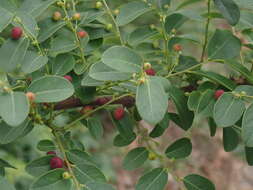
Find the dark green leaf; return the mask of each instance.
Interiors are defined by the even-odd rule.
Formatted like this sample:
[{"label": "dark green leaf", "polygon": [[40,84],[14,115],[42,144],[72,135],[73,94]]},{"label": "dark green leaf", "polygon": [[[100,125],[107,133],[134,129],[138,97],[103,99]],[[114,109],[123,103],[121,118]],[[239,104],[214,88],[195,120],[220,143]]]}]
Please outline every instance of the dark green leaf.
[{"label": "dark green leaf", "polygon": [[139,147],[130,151],[126,156],[123,161],[123,168],[127,170],[133,170],[140,167],[140,166],[144,164],[144,163],[148,158],[149,154],[148,150],[144,147]]},{"label": "dark green leaf", "polygon": [[191,139],[185,138],[181,138],[183,139],[180,139],[171,144],[166,150],[165,153],[168,158],[173,159],[178,159],[187,157],[191,154],[192,150],[192,144],[190,140]]}]

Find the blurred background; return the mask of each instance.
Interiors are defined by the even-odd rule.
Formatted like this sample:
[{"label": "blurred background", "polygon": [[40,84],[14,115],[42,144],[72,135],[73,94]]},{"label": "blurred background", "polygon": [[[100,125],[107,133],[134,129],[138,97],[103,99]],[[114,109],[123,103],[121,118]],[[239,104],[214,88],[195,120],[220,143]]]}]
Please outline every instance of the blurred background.
[{"label": "blurred background", "polygon": [[[193,151],[190,157],[185,160],[181,160],[171,163],[170,167],[181,177],[193,172],[208,177],[215,183],[217,190],[253,190],[253,170],[246,162],[243,153],[243,146],[238,146],[236,150],[230,153],[225,152],[223,148],[222,135],[222,130],[218,129],[217,133],[215,137],[210,137],[209,130],[207,122],[200,117],[197,117],[189,134],[191,137],[193,145]],[[85,146],[86,150],[92,154],[103,171],[111,183],[114,184],[117,190],[133,190],[136,183],[141,174],[160,164],[157,160],[146,162],[143,168],[135,171],[129,172],[122,169],[122,160],[129,150],[135,147],[139,146],[138,139],[126,148],[113,147],[113,139],[116,135],[116,131],[106,114],[102,114],[105,131],[104,137],[98,141],[93,139],[89,133],[88,129],[80,123],[80,125],[73,133],[73,137],[80,140]],[[26,164],[33,160],[45,154],[36,149],[36,145],[40,140],[53,138],[50,132],[46,127],[40,126],[35,126],[34,130],[27,136],[12,143],[5,145],[0,145],[0,157],[8,161],[19,169],[7,169],[7,177],[16,184],[17,190],[27,190],[30,184],[33,179],[24,170]],[[201,16],[206,13],[206,0],[195,0],[196,3],[185,7],[182,12],[192,18],[177,31],[179,35],[186,35],[193,40],[182,42],[184,55],[190,55],[198,58],[200,55],[200,45],[203,40],[203,36],[205,21]],[[172,122],[164,135],[156,140],[159,144],[159,149],[162,153],[170,143],[186,134]],[[123,29],[123,33],[126,39],[129,33],[139,26],[154,24],[159,25],[155,16],[149,12],[138,19]],[[229,76],[236,75],[223,65],[214,63],[207,69]],[[211,26],[210,36],[216,27],[223,29],[229,27],[223,19],[213,19]],[[171,177],[166,190],[181,190],[182,186],[176,182]],[[130,0],[107,0],[112,8],[115,9],[124,2],[128,2]],[[185,1],[182,0],[173,0],[171,9]],[[145,123],[143,125],[149,130],[153,129]],[[59,120],[65,120],[64,116],[60,116]],[[172,104],[169,109],[175,110]],[[248,53],[248,59],[252,58]],[[253,0],[248,0],[249,4]]]}]

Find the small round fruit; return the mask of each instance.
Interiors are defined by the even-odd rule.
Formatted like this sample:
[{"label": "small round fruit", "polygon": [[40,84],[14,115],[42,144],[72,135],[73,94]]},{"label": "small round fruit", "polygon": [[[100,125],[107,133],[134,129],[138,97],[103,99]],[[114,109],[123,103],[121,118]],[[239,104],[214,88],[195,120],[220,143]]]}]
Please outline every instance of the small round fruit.
[{"label": "small round fruit", "polygon": [[115,109],[113,113],[113,116],[115,120],[120,120],[124,117],[125,113],[125,111],[122,107],[118,107],[120,108]]},{"label": "small round fruit", "polygon": [[147,63],[144,63],[144,69],[151,69],[152,67],[152,66],[149,62],[145,62]]},{"label": "small round fruit", "polygon": [[219,90],[217,90],[214,95],[214,96],[216,100],[220,98],[224,93],[225,91],[221,89]]},{"label": "small round fruit", "polygon": [[72,19],[77,21],[81,19],[81,14],[79,13],[75,13],[72,18],[74,18]]},{"label": "small round fruit", "polygon": [[48,150],[47,155],[56,155],[56,152],[54,151],[49,151]]},{"label": "small round fruit", "polygon": [[95,7],[98,9],[102,8],[103,5],[102,2],[98,1],[98,3],[97,1]]},{"label": "small round fruit", "polygon": [[62,17],[61,13],[59,11],[55,11],[57,12],[54,12],[53,17],[54,22],[55,21],[59,21]]},{"label": "small round fruit", "polygon": [[155,76],[156,75],[156,71],[154,69],[150,68],[151,69],[147,69],[146,68],[145,73],[150,76]]},{"label": "small round fruit", "polygon": [[33,102],[35,100],[36,96],[35,94],[31,92],[27,92],[26,94],[26,98],[27,97],[29,101]]},{"label": "small round fruit", "polygon": [[53,169],[59,168],[63,168],[64,164],[63,160],[59,157],[56,156],[54,157],[50,160],[50,168]]},{"label": "small round fruit", "polygon": [[63,178],[66,179],[70,179],[72,176],[68,173],[70,172],[64,172],[62,175]]},{"label": "small round fruit", "polygon": [[83,30],[77,32],[79,38],[84,38],[88,36],[87,32]]},{"label": "small round fruit", "polygon": [[18,27],[14,27],[11,32],[11,35],[12,39],[16,40],[20,39],[23,33],[23,32],[22,28]]},{"label": "small round fruit", "polygon": [[116,15],[118,15],[120,13],[119,9],[116,9],[112,12]]},{"label": "small round fruit", "polygon": [[110,31],[113,27],[113,25],[111,24],[107,24],[106,26],[106,30]]},{"label": "small round fruit", "polygon": [[155,153],[151,152],[150,152],[148,157],[150,161],[151,160],[155,160],[157,157]]},{"label": "small round fruit", "polygon": [[173,46],[173,50],[177,52],[182,51],[182,46],[179,44],[174,44]]},{"label": "small round fruit", "polygon": [[101,106],[109,102],[110,100],[110,98],[106,97],[99,97],[101,98],[97,98],[95,102],[97,105]]},{"label": "small round fruit", "polygon": [[73,78],[69,75],[65,75],[64,78],[71,82],[73,81]]},{"label": "small round fruit", "polygon": [[80,113],[83,114],[85,114],[93,110],[93,106],[87,105],[88,106],[84,106],[81,110]]}]

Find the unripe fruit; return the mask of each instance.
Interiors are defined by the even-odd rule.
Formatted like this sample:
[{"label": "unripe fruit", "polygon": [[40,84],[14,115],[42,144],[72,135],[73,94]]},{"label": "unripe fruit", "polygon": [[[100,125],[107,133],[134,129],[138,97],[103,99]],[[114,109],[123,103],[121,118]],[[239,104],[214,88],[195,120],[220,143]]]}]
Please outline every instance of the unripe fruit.
[{"label": "unripe fruit", "polygon": [[88,36],[86,35],[88,35],[86,31],[82,30],[82,31],[77,32],[79,38],[84,38]]},{"label": "unripe fruit", "polygon": [[47,155],[56,155],[56,152],[54,151],[49,151],[48,150]]},{"label": "unripe fruit", "polygon": [[95,6],[98,10],[99,9],[103,6],[102,2],[98,1],[98,3],[97,1]]},{"label": "unripe fruit", "polygon": [[147,69],[151,69],[152,67],[153,66],[149,63],[147,62],[145,63],[144,64],[144,69],[146,70]]},{"label": "unripe fruit", "polygon": [[72,77],[69,75],[65,75],[64,78],[71,82],[73,81]]},{"label": "unripe fruit", "polygon": [[88,105],[89,106],[84,106],[81,110],[80,112],[81,114],[85,114],[93,110],[93,107]]},{"label": "unripe fruit", "polygon": [[118,15],[120,13],[119,9],[116,9],[112,12],[116,15]]},{"label": "unripe fruit", "polygon": [[115,109],[113,113],[113,116],[115,120],[120,120],[124,117],[125,111],[122,107],[118,107],[120,108]]},{"label": "unripe fruit", "polygon": [[106,30],[110,31],[113,27],[113,25],[111,24],[107,24],[106,26]]},{"label": "unripe fruit", "polygon": [[139,84],[142,84],[146,82],[146,78],[145,77],[141,77],[138,81]]},{"label": "unripe fruit", "polygon": [[214,95],[214,97],[216,100],[220,98],[220,96],[222,96],[225,91],[221,89],[219,90],[217,90]]},{"label": "unripe fruit", "polygon": [[157,157],[155,153],[151,152],[150,151],[148,158],[150,160],[155,160]]},{"label": "unripe fruit", "polygon": [[30,102],[33,102],[35,100],[36,96],[35,94],[31,92],[28,92],[27,91],[26,96]]},{"label": "unripe fruit", "polygon": [[150,68],[151,69],[147,69],[146,68],[145,73],[150,76],[155,76],[156,72],[154,69]]},{"label": "unripe fruit", "polygon": [[50,161],[50,165],[51,169],[62,168],[63,168],[64,164],[63,160],[60,158],[56,156],[57,157],[53,157]]},{"label": "unripe fruit", "polygon": [[55,21],[59,21],[62,17],[61,13],[59,11],[55,11],[57,12],[54,12],[53,17],[54,22]]},{"label": "unripe fruit", "polygon": [[177,52],[182,51],[182,46],[179,44],[174,44],[173,46],[173,50]]},{"label": "unripe fruit", "polygon": [[77,21],[81,19],[81,14],[79,13],[75,13],[72,18],[74,18],[72,19]]},{"label": "unripe fruit", "polygon": [[62,175],[63,178],[66,179],[70,179],[72,177],[68,172],[64,172]]},{"label": "unripe fruit", "polygon": [[23,33],[23,32],[22,28],[18,27],[14,27],[11,32],[11,35],[12,39],[16,40],[20,39]]}]

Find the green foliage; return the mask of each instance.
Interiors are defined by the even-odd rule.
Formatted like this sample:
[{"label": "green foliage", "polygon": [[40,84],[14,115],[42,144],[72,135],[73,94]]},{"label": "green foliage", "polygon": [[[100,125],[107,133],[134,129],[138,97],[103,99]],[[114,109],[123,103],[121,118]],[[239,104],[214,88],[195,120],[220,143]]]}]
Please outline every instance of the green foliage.
[{"label": "green foliage", "polygon": [[[201,121],[201,127],[209,126],[210,136],[215,136],[217,130],[223,130],[223,149],[228,152],[244,147],[246,158],[249,165],[253,165],[252,149],[253,145],[252,115],[253,81],[252,57],[253,37],[252,29],[253,5],[250,0],[186,0],[182,1],[160,0],[109,1],[105,0],[0,0],[0,143],[1,147],[0,170],[0,189],[15,190],[14,185],[7,180],[11,174],[8,170],[21,169],[8,159],[13,156],[20,157],[22,150],[17,148],[9,150],[12,145],[19,145],[27,151],[21,159],[26,164],[25,171],[29,176],[24,175],[30,185],[20,189],[39,190],[114,190],[113,179],[107,173],[103,158],[99,157],[94,149],[101,151],[106,146],[105,141],[111,133],[116,132],[110,142],[117,148],[121,147],[122,152],[126,155],[122,162],[123,169],[134,170],[144,165],[146,169],[152,169],[140,177],[135,187],[136,190],[165,190],[169,175],[182,182],[187,190],[215,190],[215,185],[207,179],[194,173],[182,178],[174,173],[175,165],[191,155],[194,140],[191,134],[195,129],[195,119]],[[169,140],[160,143],[157,139],[166,134],[173,123],[186,133],[173,142]],[[33,146],[27,148],[20,139],[29,135],[37,135],[30,139]],[[93,138],[90,144],[86,139],[86,131]],[[14,27],[18,27],[22,32],[21,36],[15,33]],[[122,107],[119,117],[113,112]],[[226,25],[220,24],[216,20],[225,21]],[[108,158],[112,158],[110,152],[106,152]],[[132,143],[131,149],[124,148]],[[45,155],[54,150],[55,154]],[[47,137],[43,135],[43,130],[47,132]],[[150,164],[151,160],[156,160],[155,164]],[[225,69],[216,69],[216,65]],[[32,154],[28,159],[27,154]]]}]

